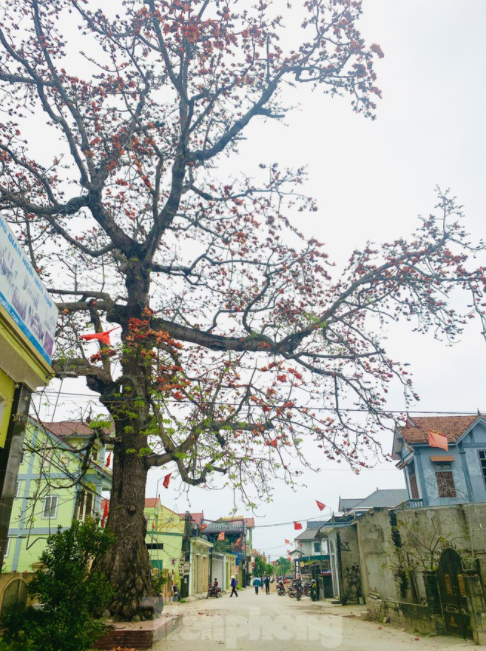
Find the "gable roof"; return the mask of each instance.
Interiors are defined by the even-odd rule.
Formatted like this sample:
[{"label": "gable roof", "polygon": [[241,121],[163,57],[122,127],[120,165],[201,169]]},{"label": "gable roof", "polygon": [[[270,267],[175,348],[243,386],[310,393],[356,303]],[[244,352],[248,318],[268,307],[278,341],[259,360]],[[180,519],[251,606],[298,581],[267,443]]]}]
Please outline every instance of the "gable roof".
[{"label": "gable roof", "polygon": [[455,443],[476,420],[481,417],[479,414],[465,416],[463,415],[414,417],[408,419],[405,426],[397,428],[398,433],[405,441],[411,445],[428,444],[428,428],[446,436],[449,443]]},{"label": "gable roof", "polygon": [[400,504],[408,499],[408,494],[406,489],[388,489],[380,490],[378,489],[370,495],[359,502],[353,508],[359,510],[363,508],[369,509],[373,508],[382,507],[392,508]]},{"label": "gable roof", "polygon": [[160,498],[156,497],[154,498],[145,498],[145,507],[143,508],[157,508],[161,503]]},{"label": "gable roof", "polygon": [[340,497],[338,510],[341,512],[352,509],[355,506],[361,501],[362,501],[362,498],[352,499],[344,499]]},{"label": "gable roof", "polygon": [[295,538],[294,537],[294,541],[307,541],[312,540],[316,537],[319,532],[320,531],[316,528],[317,529],[307,529],[301,533]]},{"label": "gable roof", "polygon": [[307,521],[307,529],[318,529],[322,527],[327,521]]},{"label": "gable roof", "polygon": [[387,508],[393,508],[397,506],[408,499],[408,494],[406,489],[377,489],[364,499],[340,499],[339,504],[339,511],[350,510],[356,510],[356,511],[382,507]]},{"label": "gable roof", "polygon": [[41,422],[42,426],[58,437],[77,436],[91,436],[94,434],[94,430],[90,428],[88,424],[80,421],[60,421],[51,423]]}]

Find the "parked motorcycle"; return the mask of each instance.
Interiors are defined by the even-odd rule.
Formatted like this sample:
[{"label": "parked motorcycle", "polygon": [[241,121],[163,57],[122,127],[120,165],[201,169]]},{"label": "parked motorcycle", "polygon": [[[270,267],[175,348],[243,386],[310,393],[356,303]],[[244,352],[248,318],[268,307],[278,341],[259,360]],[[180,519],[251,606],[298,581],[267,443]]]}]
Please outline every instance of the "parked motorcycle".
[{"label": "parked motorcycle", "polygon": [[206,599],[207,598],[212,597],[219,598],[222,596],[221,592],[221,588],[218,586],[210,585],[208,591]]},{"label": "parked motorcycle", "polygon": [[292,583],[288,590],[288,595],[292,598],[296,598],[299,602],[303,594],[303,590],[302,583],[300,579],[295,579]]},{"label": "parked motorcycle", "polygon": [[295,598],[298,600],[296,601],[300,601],[304,593],[303,587],[301,583],[300,583],[295,586]]},{"label": "parked motorcycle", "polygon": [[284,585],[283,581],[278,581],[276,585],[276,591],[278,596],[282,596],[286,594],[285,586]]},{"label": "parked motorcycle", "polygon": [[317,583],[315,579],[312,579],[311,583],[310,584],[310,596],[313,602],[318,600]]},{"label": "parked motorcycle", "polygon": [[174,584],[173,587],[173,601],[175,602],[179,602],[181,597],[177,584]]}]

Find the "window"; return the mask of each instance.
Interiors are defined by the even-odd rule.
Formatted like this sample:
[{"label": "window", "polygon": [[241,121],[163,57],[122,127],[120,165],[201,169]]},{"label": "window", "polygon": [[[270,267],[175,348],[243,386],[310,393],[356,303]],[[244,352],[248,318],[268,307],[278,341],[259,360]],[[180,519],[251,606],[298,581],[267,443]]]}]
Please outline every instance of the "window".
[{"label": "window", "polygon": [[44,519],[55,519],[57,515],[58,503],[58,496],[48,496],[44,498],[42,517]]},{"label": "window", "polygon": [[483,478],[486,484],[486,450],[480,450],[479,452],[479,456],[481,467]]},{"label": "window", "polygon": [[436,477],[439,497],[446,498],[455,498],[457,495],[453,476],[452,467],[448,464],[442,464],[440,468],[436,470]]},{"label": "window", "polygon": [[4,558],[7,558],[9,553],[10,545],[11,538],[9,536],[7,539],[6,550],[5,548]]},{"label": "window", "polygon": [[20,465],[22,465],[23,464],[25,459],[25,454],[23,449],[21,452],[20,461]]},{"label": "window", "polygon": [[314,553],[319,554],[320,554],[321,550],[321,543],[319,542],[314,542],[313,547],[314,545]]},{"label": "window", "polygon": [[412,460],[408,467],[408,475],[410,490],[410,495],[412,499],[419,499],[419,494],[415,469],[415,464]]},{"label": "window", "polygon": [[17,481],[16,483],[14,497],[17,498],[19,497],[20,493],[20,481]]}]

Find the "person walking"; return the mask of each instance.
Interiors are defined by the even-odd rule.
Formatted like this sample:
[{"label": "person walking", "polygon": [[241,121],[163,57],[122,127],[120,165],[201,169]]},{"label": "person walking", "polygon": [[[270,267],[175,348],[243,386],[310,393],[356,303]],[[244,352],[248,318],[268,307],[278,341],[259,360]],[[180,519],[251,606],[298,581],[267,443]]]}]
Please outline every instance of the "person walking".
[{"label": "person walking", "polygon": [[262,582],[261,578],[257,577],[256,576],[253,580],[253,585],[255,589],[255,593],[257,596],[259,592],[259,588],[262,587]]},{"label": "person walking", "polygon": [[232,590],[230,596],[231,598],[234,594],[237,598],[238,596],[238,594],[236,590],[237,582],[235,577],[234,574],[231,578],[231,582],[230,583]]},{"label": "person walking", "polygon": [[269,574],[266,574],[263,581],[265,587],[266,595],[269,595],[270,593],[270,579],[268,575]]}]

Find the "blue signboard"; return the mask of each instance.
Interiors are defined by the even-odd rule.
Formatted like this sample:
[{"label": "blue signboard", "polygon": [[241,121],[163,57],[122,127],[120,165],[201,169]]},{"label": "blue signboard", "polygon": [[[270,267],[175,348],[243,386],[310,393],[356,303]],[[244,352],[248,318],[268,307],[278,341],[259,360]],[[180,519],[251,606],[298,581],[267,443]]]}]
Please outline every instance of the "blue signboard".
[{"label": "blue signboard", "polygon": [[24,334],[46,362],[51,363],[58,312],[56,307],[29,260],[7,223],[0,216],[0,303],[18,329]]}]

